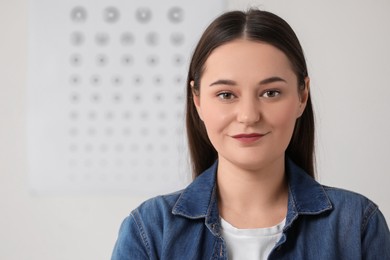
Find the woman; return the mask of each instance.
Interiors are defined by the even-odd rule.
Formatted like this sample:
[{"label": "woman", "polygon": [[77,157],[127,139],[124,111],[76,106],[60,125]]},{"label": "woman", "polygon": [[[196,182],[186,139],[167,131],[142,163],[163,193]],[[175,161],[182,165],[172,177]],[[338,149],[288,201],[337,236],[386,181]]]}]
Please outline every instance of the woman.
[{"label": "woman", "polygon": [[233,11],[218,17],[205,31],[196,48],[191,61],[187,83],[187,133],[194,177],[194,181],[184,190],[149,200],[133,211],[122,224],[112,259],[303,259],[390,259],[390,236],[386,221],[376,205],[361,195],[338,189],[322,186],[314,180],[314,122],[309,90],[310,82],[302,49],[294,32],[286,22],[272,13],[256,10],[245,12]]}]

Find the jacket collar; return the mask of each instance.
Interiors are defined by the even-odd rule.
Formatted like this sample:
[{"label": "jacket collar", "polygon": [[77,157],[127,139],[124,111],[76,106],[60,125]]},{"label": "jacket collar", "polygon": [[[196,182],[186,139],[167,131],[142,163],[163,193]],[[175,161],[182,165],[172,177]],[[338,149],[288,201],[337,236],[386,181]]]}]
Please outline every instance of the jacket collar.
[{"label": "jacket collar", "polygon": [[209,211],[211,206],[214,204],[212,200],[216,200],[216,176],[218,161],[216,161],[210,168],[205,171],[200,175],[185,189],[183,191],[173,208],[172,213],[176,215],[180,215],[189,218],[193,219],[202,218],[206,217]]},{"label": "jacket collar", "polygon": [[[326,211],[332,209],[332,205],[325,191],[322,186],[307,174],[304,170],[299,167],[291,160],[286,158],[286,170],[289,186],[288,210],[286,220],[286,227],[290,225],[295,218],[299,215],[315,215]],[[213,165],[193,181],[181,194],[173,208],[172,213],[176,215],[180,215],[191,219],[206,218],[213,223],[219,216],[217,203],[216,184],[216,175],[218,160]]]},{"label": "jacket collar", "polygon": [[289,190],[288,207],[285,229],[289,228],[294,220],[300,215],[317,215],[332,209],[332,204],[322,185],[321,185],[311,177],[302,169],[294,163],[291,159],[287,158],[286,163],[286,170],[288,181]]}]

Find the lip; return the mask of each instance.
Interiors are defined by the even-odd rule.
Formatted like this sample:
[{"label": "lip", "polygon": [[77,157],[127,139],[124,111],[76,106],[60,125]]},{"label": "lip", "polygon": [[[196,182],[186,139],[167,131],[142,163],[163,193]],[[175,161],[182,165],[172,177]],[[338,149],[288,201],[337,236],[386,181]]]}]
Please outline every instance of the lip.
[{"label": "lip", "polygon": [[267,134],[251,133],[247,133],[249,134],[243,133],[243,134],[239,134],[231,136],[233,138],[237,140],[242,143],[247,144],[253,143],[257,141]]}]

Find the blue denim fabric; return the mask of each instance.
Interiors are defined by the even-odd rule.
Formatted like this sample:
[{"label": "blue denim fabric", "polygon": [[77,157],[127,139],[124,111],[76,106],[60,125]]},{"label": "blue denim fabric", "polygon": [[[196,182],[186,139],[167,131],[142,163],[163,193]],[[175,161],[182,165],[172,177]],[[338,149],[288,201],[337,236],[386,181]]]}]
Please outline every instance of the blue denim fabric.
[{"label": "blue denim fabric", "polygon": [[[386,260],[390,259],[390,232],[383,215],[375,204],[363,196],[352,192],[320,185],[291,161],[287,160],[286,169],[289,185],[288,211],[282,237],[270,254],[268,259],[352,259],[377,259]],[[169,260],[184,259],[228,259],[227,249],[221,234],[221,228],[217,202],[216,185],[217,162],[198,177],[184,190],[148,200],[132,212],[123,222],[120,228],[119,236],[114,248],[112,260],[165,259]]]}]

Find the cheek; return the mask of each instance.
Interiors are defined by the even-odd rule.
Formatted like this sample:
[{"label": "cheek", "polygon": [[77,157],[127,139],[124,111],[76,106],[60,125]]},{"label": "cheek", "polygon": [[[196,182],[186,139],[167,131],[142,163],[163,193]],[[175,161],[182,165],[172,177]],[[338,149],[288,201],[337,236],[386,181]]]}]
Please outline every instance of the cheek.
[{"label": "cheek", "polygon": [[297,117],[298,112],[298,108],[296,104],[291,102],[286,104],[282,106],[271,108],[264,114],[264,117],[266,117],[266,121],[270,123],[273,126],[274,130],[278,130],[279,132],[283,132],[284,134],[288,135],[292,134],[295,124]]},{"label": "cheek", "polygon": [[230,123],[232,118],[232,114],[227,107],[219,106],[214,103],[212,104],[208,104],[207,102],[203,102],[201,107],[203,120],[204,123],[207,131],[209,135],[211,135],[216,132],[223,132],[229,124]]}]

